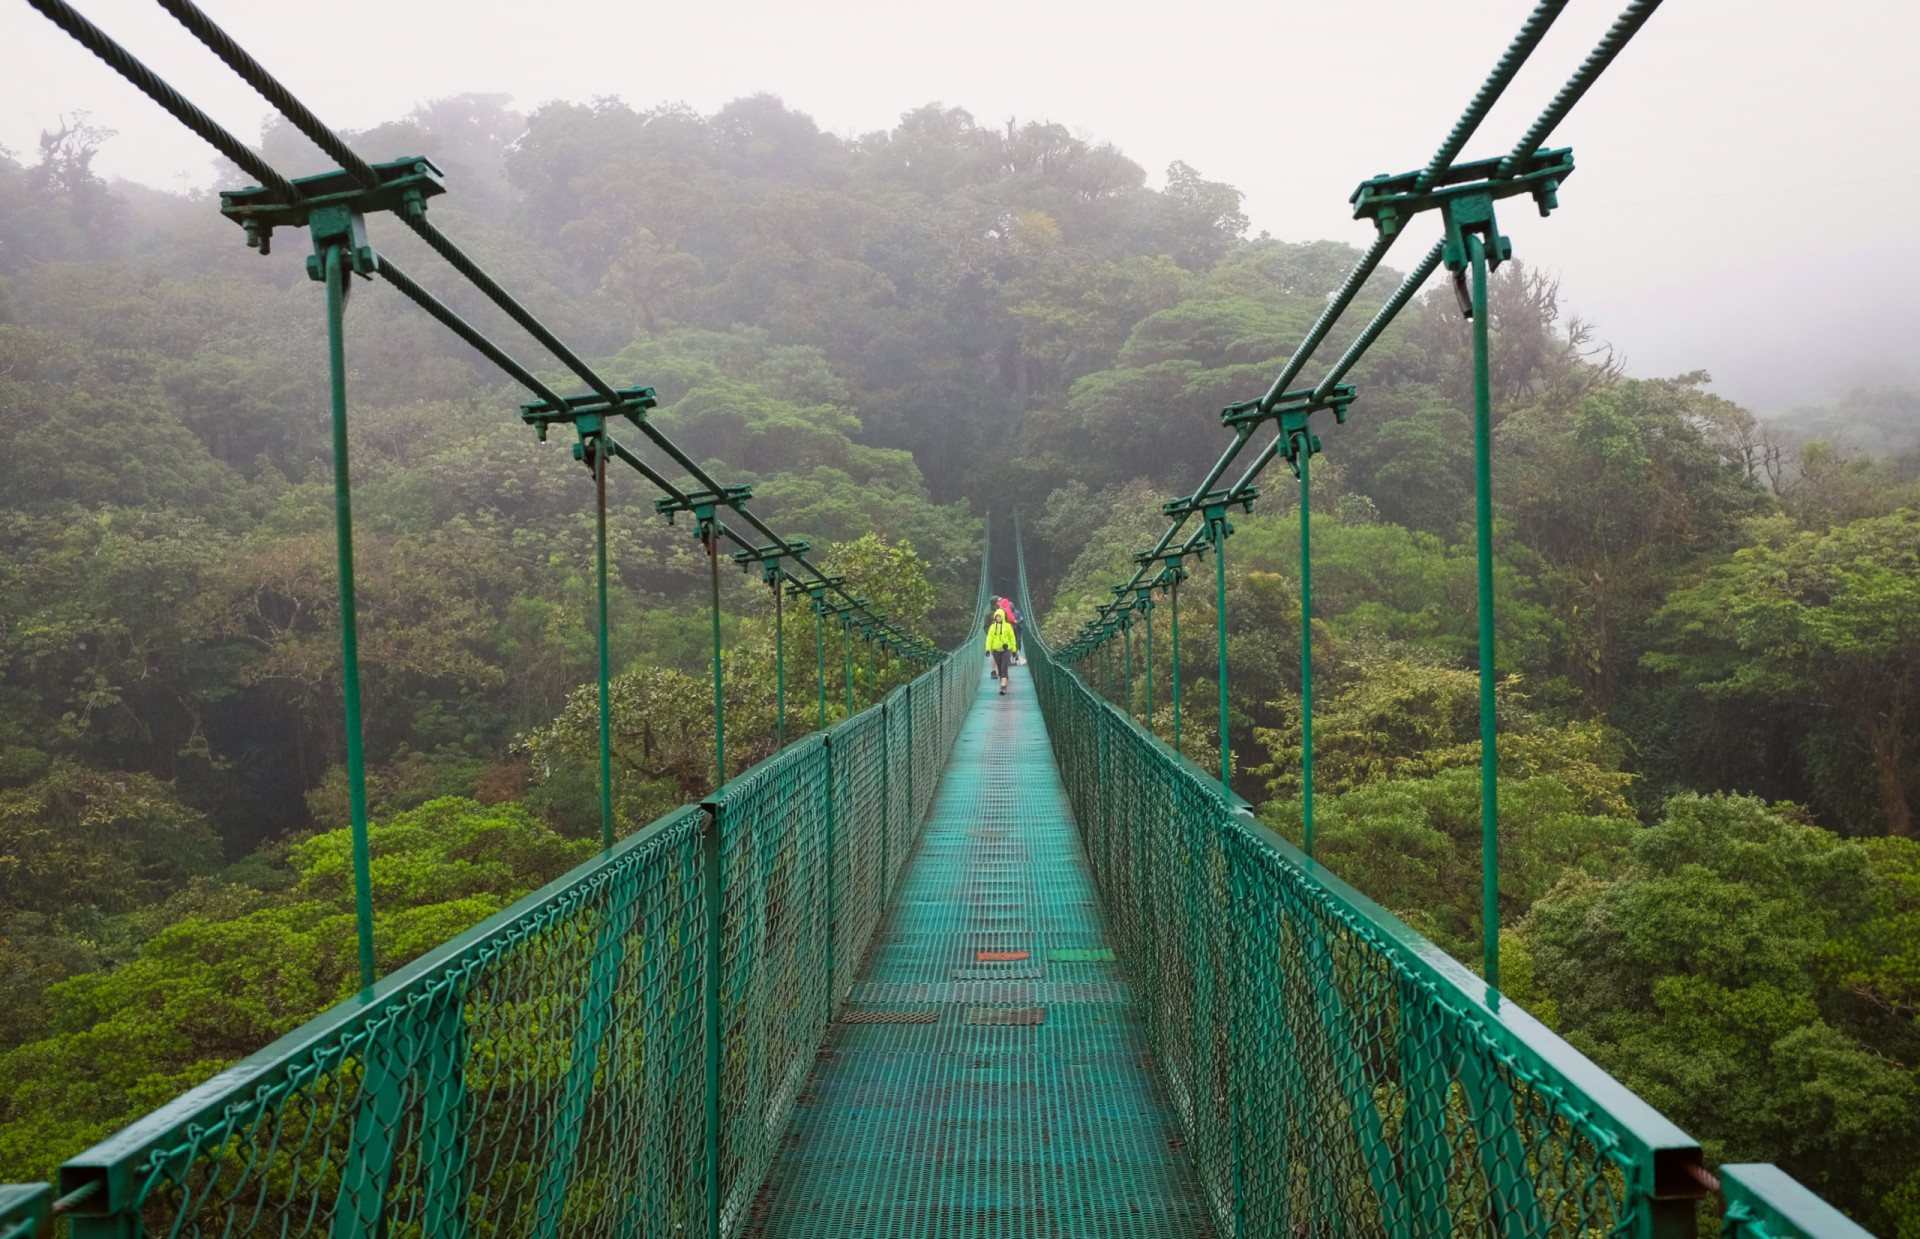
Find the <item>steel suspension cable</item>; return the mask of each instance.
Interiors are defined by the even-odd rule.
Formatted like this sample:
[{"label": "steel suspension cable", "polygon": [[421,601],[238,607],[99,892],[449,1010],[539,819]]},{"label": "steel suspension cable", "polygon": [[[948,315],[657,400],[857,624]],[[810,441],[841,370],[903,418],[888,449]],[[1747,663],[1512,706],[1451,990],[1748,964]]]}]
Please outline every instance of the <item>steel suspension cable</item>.
[{"label": "steel suspension cable", "polygon": [[1613,24],[1600,42],[1502,162],[1496,174],[1497,180],[1511,176],[1519,164],[1540,149],[1555,128],[1657,9],[1662,0],[1634,0]]},{"label": "steel suspension cable", "polygon": [[402,293],[528,390],[556,407],[565,407],[565,399],[458,314],[416,283],[383,254],[376,257],[376,271]]},{"label": "steel suspension cable", "polygon": [[1439,267],[1442,260],[1444,243],[1437,240],[1354,341],[1313,390],[1315,398],[1325,400],[1335,386],[1373,345],[1413,297]]},{"label": "steel suspension cable", "polygon": [[365,188],[375,188],[379,182],[374,170],[354,152],[207,15],[189,0],[157,0],[158,4],[197,37],[239,76],[265,98],[302,133]]},{"label": "steel suspension cable", "polygon": [[[1567,0],[1540,0],[1502,57],[1432,159],[1416,180],[1416,189],[1423,191],[1429,188],[1447,171],[1514,76],[1566,5]],[[185,0],[161,0],[165,3]]]},{"label": "steel suspension cable", "polygon": [[1262,407],[1269,407],[1280,398],[1310,359],[1313,353],[1348,307],[1366,281],[1373,273],[1399,236],[1397,232],[1377,235],[1318,318],[1262,399]]},{"label": "steel suspension cable", "polygon": [[172,88],[112,38],[62,0],[26,0],[31,5],[222,154],[288,202],[299,202],[303,197],[293,184],[270,166],[259,155]]},{"label": "steel suspension cable", "polygon": [[[191,0],[157,1],[303,134],[367,189],[379,184],[372,167]],[[615,388],[420,212],[399,212],[399,219],[597,394],[616,405],[621,401]],[[191,106],[61,0],[29,0],[90,47],[94,45],[50,10],[57,6],[180,104],[191,110]],[[717,494],[725,491],[718,481],[655,427],[642,422],[641,431],[704,488]],[[237,161],[291,201],[301,197],[290,184],[202,115],[201,119],[259,165],[260,172],[236,156]],[[416,284],[414,299],[499,365],[505,354],[496,347],[479,344],[475,329],[454,327],[457,317],[443,307],[435,313]],[[750,512],[736,506],[735,511],[758,532],[785,550],[789,544]],[[744,550],[754,545],[723,526],[722,535]],[[794,559],[821,580],[825,577],[800,555]],[[846,591],[829,587],[864,612]],[[508,371],[519,380],[525,369],[515,366]],[[112,64],[121,66],[105,52],[94,49]],[[676,489],[667,488],[677,500],[686,497]]]}]

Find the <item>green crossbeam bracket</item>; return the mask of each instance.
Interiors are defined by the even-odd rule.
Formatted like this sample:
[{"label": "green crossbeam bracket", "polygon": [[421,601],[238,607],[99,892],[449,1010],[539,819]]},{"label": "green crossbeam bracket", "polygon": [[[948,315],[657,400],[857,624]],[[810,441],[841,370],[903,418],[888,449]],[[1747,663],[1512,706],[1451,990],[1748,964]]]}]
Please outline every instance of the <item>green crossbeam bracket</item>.
[{"label": "green crossbeam bracket", "polygon": [[1265,421],[1274,421],[1279,428],[1278,454],[1287,461],[1295,475],[1299,477],[1301,456],[1320,453],[1322,445],[1318,436],[1311,432],[1310,419],[1314,412],[1331,411],[1338,424],[1345,424],[1348,409],[1357,396],[1351,384],[1335,384],[1322,394],[1311,388],[1284,393],[1270,402],[1262,397],[1230,404],[1221,412],[1222,425],[1244,434]]},{"label": "green crossbeam bracket", "polygon": [[[572,424],[583,439],[604,432],[610,418],[624,416],[638,429],[648,412],[659,404],[653,387],[637,386],[617,390],[618,401],[611,401],[597,392],[565,397],[564,408],[545,400],[523,403],[520,407],[522,421],[533,427],[539,440],[545,442],[553,424]],[[584,453],[576,446],[575,459],[584,459]]]},{"label": "green crossbeam bracket", "polygon": [[1416,213],[1431,209],[1454,210],[1463,199],[1483,198],[1492,201],[1524,194],[1532,195],[1542,218],[1558,206],[1557,189],[1575,170],[1570,147],[1536,152],[1501,177],[1499,168],[1506,160],[1505,156],[1454,165],[1429,186],[1421,188],[1422,171],[1381,175],[1361,183],[1348,200],[1354,205],[1353,218],[1372,220],[1382,236],[1395,236]]},{"label": "green crossbeam bracket", "polygon": [[784,576],[780,561],[784,558],[803,559],[810,550],[810,543],[804,540],[795,540],[784,545],[772,544],[734,552],[732,557],[745,573],[756,563],[761,566],[763,583],[774,585]]},{"label": "green crossbeam bracket", "polygon": [[805,596],[811,600],[816,610],[823,614],[832,614],[836,609],[835,604],[826,600],[826,591],[845,585],[846,577],[837,574],[824,577],[818,580],[803,582],[796,581],[788,587],[789,594],[796,597]]},{"label": "green crossbeam bracket", "polygon": [[721,507],[741,510],[744,503],[753,496],[749,485],[731,485],[720,489],[690,492],[684,496],[667,496],[654,500],[655,511],[667,517],[669,525],[675,523],[676,514],[690,511],[695,516],[701,538],[706,538]]},{"label": "green crossbeam bracket", "polygon": [[1356,398],[1355,388],[1349,384],[1336,384],[1323,395],[1312,389],[1302,389],[1285,393],[1270,401],[1263,397],[1237,402],[1224,407],[1221,416],[1222,425],[1229,428],[1253,427],[1270,420],[1277,422],[1283,434],[1290,436],[1307,430],[1309,417],[1313,412],[1332,411],[1338,424],[1345,424],[1348,408]]},{"label": "green crossbeam bracket", "polygon": [[[290,182],[302,193],[298,202],[280,201],[270,189],[258,186],[221,193],[221,213],[244,227],[248,245],[268,255],[273,231],[279,227],[309,227],[314,235],[316,253],[324,255],[324,244],[337,243],[341,235],[355,238],[348,250],[355,270],[366,276],[373,272],[373,253],[366,240],[363,216],[369,212],[389,211],[415,218],[424,216],[426,199],[445,192],[440,170],[424,157],[410,157],[371,166],[380,184],[366,189],[348,171],[338,170]],[[324,278],[309,259],[309,276],[318,281]]]},{"label": "green crossbeam bracket", "polygon": [[1143,567],[1158,562],[1177,567],[1190,552],[1182,547],[1173,547],[1157,553],[1150,549],[1136,552],[1131,561]]},{"label": "green crossbeam bracket", "polygon": [[33,1239],[40,1234],[52,1234],[52,1207],[54,1199],[51,1187],[44,1183],[26,1184],[0,1184],[0,1239]]},{"label": "green crossbeam bracket", "polygon": [[[1178,518],[1198,512],[1209,525],[1222,520],[1228,508],[1237,505],[1250,514],[1252,502],[1261,494],[1259,488],[1251,485],[1242,485],[1231,489],[1216,490],[1195,496],[1184,496],[1164,502],[1161,509],[1166,516]],[[1232,532],[1229,525],[1226,532]]]},{"label": "green crossbeam bracket", "polygon": [[1442,262],[1453,275],[1454,292],[1462,314],[1471,319],[1474,310],[1465,277],[1469,261],[1468,236],[1481,236],[1489,267],[1496,268],[1513,254],[1510,240],[1498,231],[1494,203],[1521,194],[1530,194],[1543,218],[1558,206],[1557,189],[1574,170],[1570,147],[1535,153],[1501,175],[1502,157],[1456,165],[1430,187],[1422,189],[1419,172],[1380,176],[1362,183],[1351,196],[1355,219],[1371,219],[1383,237],[1395,235],[1415,213],[1439,208],[1443,222]]}]

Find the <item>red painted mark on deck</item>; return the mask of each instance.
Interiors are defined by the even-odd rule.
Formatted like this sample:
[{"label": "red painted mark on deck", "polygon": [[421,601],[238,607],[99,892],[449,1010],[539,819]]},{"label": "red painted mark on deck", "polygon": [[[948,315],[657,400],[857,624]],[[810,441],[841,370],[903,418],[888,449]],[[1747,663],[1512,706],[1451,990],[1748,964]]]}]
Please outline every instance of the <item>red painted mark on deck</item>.
[{"label": "red painted mark on deck", "polygon": [[1030,958],[1030,953],[1024,950],[1014,951],[988,951],[982,950],[976,952],[976,961],[981,962],[1004,962],[1023,961]]}]

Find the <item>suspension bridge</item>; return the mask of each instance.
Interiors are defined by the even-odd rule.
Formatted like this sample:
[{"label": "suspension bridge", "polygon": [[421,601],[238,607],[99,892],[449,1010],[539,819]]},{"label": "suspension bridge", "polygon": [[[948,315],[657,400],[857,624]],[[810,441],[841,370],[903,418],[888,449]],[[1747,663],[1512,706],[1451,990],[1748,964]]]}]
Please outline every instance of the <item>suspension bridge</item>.
[{"label": "suspension bridge", "polygon": [[[1439,149],[1419,171],[1364,181],[1350,200],[1377,235],[1266,393],[1223,410],[1229,446],[1194,490],[1165,504],[1169,528],[1074,638],[1056,650],[1031,629],[1010,695],[987,692],[975,638],[946,653],[895,625],[751,511],[752,489],[715,478],[648,420],[652,389],[612,386],[426,217],[443,178],[424,157],[368,164],[190,0],[156,0],[339,166],[322,176],[288,180],[64,0],[27,1],[256,180],[220,206],[263,254],[279,230],[307,229],[328,328],[347,749],[362,988],[356,996],[62,1165],[57,1183],[0,1186],[0,1239],[40,1236],[741,1236],[1694,1236],[1710,1195],[1724,1236],[1757,1239],[1866,1233],[1773,1165],[1704,1166],[1699,1144],[1499,993],[1497,775],[1494,763],[1487,272],[1512,255],[1495,204],[1523,195],[1547,215],[1574,164],[1549,136],[1659,5],[1635,0],[1507,154],[1471,163],[1457,158],[1566,3],[1539,2]],[[540,891],[385,977],[375,976],[357,654],[344,317],[354,279],[391,285],[530,392],[518,416],[539,435],[570,429],[597,513],[602,852]],[[1473,325],[1483,731],[1484,957],[1476,975],[1313,860],[1310,482],[1317,413],[1342,423],[1358,396],[1346,373],[1442,265]],[[712,579],[715,792],[615,841],[609,749],[606,504],[612,465],[638,474],[662,517],[689,516]],[[1262,826],[1228,785],[1225,560],[1233,507],[1251,511],[1261,473],[1280,458],[1298,479],[1301,534],[1304,847]],[[776,603],[780,751],[744,771],[728,767],[718,582],[722,555],[769,586]],[[564,395],[379,253],[366,225],[383,212],[413,232],[583,384]],[[1221,669],[1217,769],[1189,761],[1180,708],[1179,586],[1212,554]],[[1443,233],[1317,383],[1293,386],[1409,224],[1431,210]],[[818,728],[787,744],[785,598],[813,615]],[[1010,566],[984,548],[971,634],[998,588],[1035,616],[1016,524]],[[1159,735],[1152,672],[1153,610],[1172,610],[1171,736]],[[827,631],[840,637],[845,719],[829,724]],[[867,706],[855,708],[854,642],[868,657]],[[1142,628],[1143,711],[1135,709],[1134,627]]]}]

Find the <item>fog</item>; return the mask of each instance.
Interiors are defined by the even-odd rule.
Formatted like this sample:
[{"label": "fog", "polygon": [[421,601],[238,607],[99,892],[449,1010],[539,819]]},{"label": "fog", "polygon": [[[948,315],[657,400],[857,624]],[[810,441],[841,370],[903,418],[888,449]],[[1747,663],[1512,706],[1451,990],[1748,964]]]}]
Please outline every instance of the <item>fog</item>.
[{"label": "fog", "polygon": [[[1193,1],[1177,5],[846,0],[826,7],[748,0],[700,5],[339,0],[321,12],[207,0],[204,7],[333,126],[353,129],[395,118],[428,99],[470,91],[507,91],[520,107],[616,94],[637,107],[680,101],[707,112],[740,95],[770,91],[846,137],[888,126],[905,110],[937,99],[988,120],[1052,120],[1116,145],[1157,174],[1176,158],[1243,190],[1253,227],[1292,241],[1328,237],[1364,244],[1370,230],[1348,218],[1345,199],[1359,179],[1424,163],[1530,7],[1524,0]],[[1720,392],[1765,414],[1824,399],[1858,381],[1920,380],[1920,350],[1907,292],[1920,278],[1920,246],[1905,209],[1920,175],[1908,159],[1920,83],[1912,70],[1920,8],[1891,0],[1670,0],[1552,139],[1573,146],[1579,166],[1551,220],[1512,208],[1502,218],[1521,258],[1562,276],[1564,299],[1643,376],[1706,368]],[[207,149],[24,3],[0,6],[0,143],[31,160],[39,131],[78,109],[119,134],[100,154],[99,171],[174,190],[213,184]],[[142,0],[81,0],[79,6],[226,126],[256,135],[267,108],[155,6]],[[1501,154],[1608,25],[1623,0],[1575,0],[1465,155]]]}]

